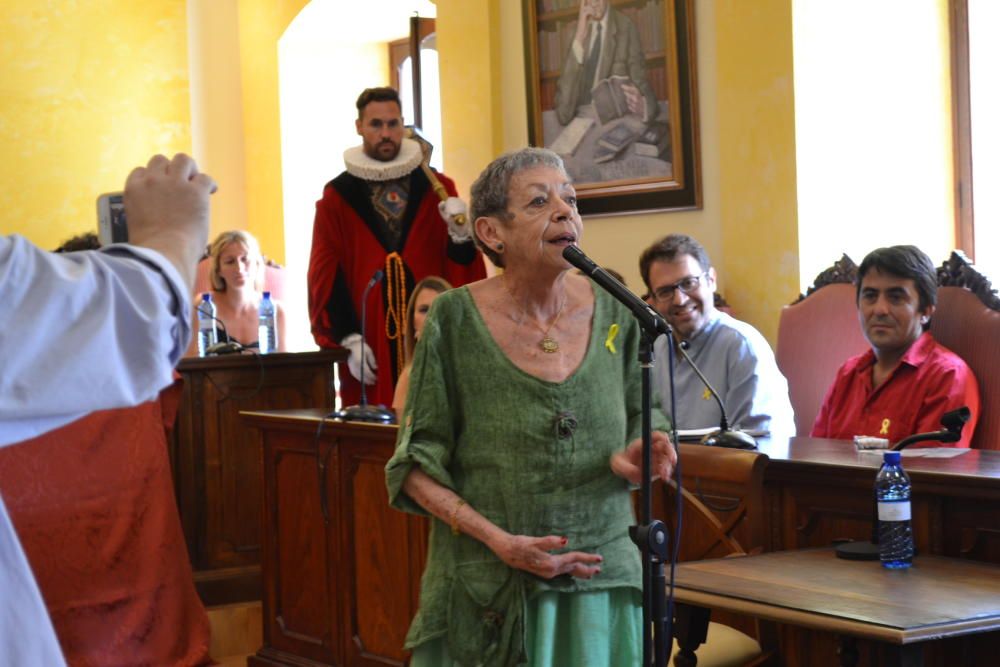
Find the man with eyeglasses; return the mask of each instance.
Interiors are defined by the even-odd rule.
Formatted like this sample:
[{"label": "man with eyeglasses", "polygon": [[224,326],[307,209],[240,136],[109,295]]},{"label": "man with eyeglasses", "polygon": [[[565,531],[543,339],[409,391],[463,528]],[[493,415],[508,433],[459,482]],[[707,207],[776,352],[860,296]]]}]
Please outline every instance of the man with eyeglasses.
[{"label": "man with eyeglasses", "polygon": [[[794,427],[793,414],[788,394],[787,382],[777,367],[773,352],[764,337],[752,326],[718,310],[714,303],[716,273],[703,246],[689,235],[671,234],[657,241],[642,253],[639,264],[653,306],[673,328],[676,343],[683,344],[688,355],[720,395],[725,406],[730,426],[752,432],[788,431]],[[719,426],[721,415],[718,405],[690,365],[679,357],[675,367],[677,429],[700,429]],[[665,413],[670,410],[670,386],[667,367],[668,339],[662,335],[654,345],[659,370],[654,375],[654,382]]]}]

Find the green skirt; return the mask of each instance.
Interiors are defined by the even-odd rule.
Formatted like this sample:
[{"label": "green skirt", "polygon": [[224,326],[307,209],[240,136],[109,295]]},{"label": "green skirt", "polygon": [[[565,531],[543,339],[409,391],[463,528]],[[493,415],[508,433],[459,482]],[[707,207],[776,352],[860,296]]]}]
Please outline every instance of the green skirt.
[{"label": "green skirt", "polygon": [[[526,627],[526,650],[529,667],[616,667],[639,666],[642,660],[642,619],[641,592],[630,588],[616,589],[579,593],[542,592],[527,602]],[[410,667],[474,667],[461,665],[450,658],[444,638],[438,638],[414,648]]]}]

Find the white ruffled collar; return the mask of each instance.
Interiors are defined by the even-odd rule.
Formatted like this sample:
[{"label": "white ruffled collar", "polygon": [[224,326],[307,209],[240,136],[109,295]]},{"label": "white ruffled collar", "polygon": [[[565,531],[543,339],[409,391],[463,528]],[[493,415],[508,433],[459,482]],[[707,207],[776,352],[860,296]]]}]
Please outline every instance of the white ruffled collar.
[{"label": "white ruffled collar", "polygon": [[403,138],[399,153],[393,160],[385,162],[373,159],[364,153],[363,146],[357,146],[347,149],[344,153],[344,160],[347,171],[352,175],[365,181],[385,181],[401,178],[409,174],[420,165],[423,155],[420,146],[415,140]]}]

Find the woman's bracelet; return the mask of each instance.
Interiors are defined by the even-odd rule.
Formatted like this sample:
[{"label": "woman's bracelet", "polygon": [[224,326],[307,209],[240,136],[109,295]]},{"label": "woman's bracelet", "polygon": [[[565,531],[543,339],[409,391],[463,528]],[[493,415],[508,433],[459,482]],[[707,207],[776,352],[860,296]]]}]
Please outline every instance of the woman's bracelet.
[{"label": "woman's bracelet", "polygon": [[465,500],[460,498],[457,502],[451,514],[450,524],[452,533],[454,535],[459,535],[460,532],[457,519],[458,513],[462,506],[466,504]]}]

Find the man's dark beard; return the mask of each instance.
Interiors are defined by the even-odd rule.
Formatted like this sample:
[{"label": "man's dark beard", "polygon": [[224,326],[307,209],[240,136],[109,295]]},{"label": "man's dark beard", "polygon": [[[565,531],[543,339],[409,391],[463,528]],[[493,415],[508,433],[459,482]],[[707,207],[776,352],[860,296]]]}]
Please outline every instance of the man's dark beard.
[{"label": "man's dark beard", "polygon": [[[373,159],[386,162],[394,160],[398,155],[400,151],[401,145],[389,140],[385,140],[375,145],[370,153],[366,153]],[[384,145],[392,145],[395,149],[390,157],[385,157],[378,150]]]}]

